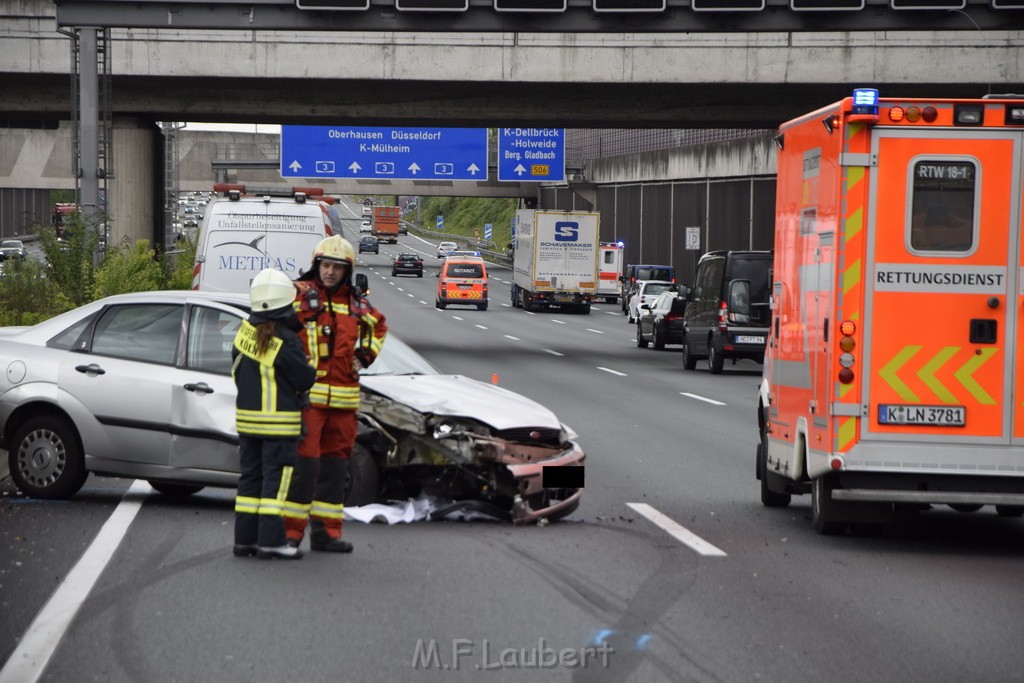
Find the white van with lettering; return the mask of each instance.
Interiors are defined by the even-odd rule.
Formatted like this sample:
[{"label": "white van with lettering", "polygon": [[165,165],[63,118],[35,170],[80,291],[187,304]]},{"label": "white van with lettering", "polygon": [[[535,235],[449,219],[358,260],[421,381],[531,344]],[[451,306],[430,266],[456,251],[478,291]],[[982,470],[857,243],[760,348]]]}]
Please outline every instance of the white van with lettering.
[{"label": "white van with lettering", "polygon": [[234,292],[248,292],[252,278],[265,268],[277,268],[293,279],[310,267],[312,251],[321,240],[333,234],[330,209],[319,188],[292,188],[291,194],[281,194],[281,190],[266,191],[242,185],[216,184],[215,189],[222,196],[209,203],[201,226],[195,261],[192,288],[205,291]]}]

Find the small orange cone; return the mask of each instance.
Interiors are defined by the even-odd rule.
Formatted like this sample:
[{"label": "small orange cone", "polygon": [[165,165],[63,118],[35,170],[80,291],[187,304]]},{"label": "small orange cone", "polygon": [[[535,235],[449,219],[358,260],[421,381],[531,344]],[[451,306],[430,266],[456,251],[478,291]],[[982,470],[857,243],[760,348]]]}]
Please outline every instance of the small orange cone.
[{"label": "small orange cone", "polygon": [[492,374],[491,383],[495,385],[499,384],[499,376],[497,373],[493,373],[495,374]]}]

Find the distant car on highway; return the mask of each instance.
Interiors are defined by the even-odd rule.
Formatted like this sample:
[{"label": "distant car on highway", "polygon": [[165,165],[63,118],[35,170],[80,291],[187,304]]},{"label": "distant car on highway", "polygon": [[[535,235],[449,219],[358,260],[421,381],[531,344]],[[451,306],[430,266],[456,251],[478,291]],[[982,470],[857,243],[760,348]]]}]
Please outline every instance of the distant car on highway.
[{"label": "distant car on highway", "polygon": [[652,304],[640,304],[640,314],[637,324],[636,343],[639,348],[647,348],[649,344],[653,344],[654,348],[659,350],[664,348],[666,344],[681,344],[683,340],[683,316],[686,306],[686,299],[681,292],[666,291],[658,295]]},{"label": "distant car on highway", "polygon": [[369,220],[363,220],[360,225],[360,233],[367,233],[372,232],[372,222]]},{"label": "distant car on highway", "polygon": [[672,281],[652,280],[648,281],[639,281],[627,305],[627,323],[632,324],[636,323],[639,317],[640,311],[639,306],[645,303],[649,304],[653,302],[659,294],[668,291],[676,291],[677,287]]},{"label": "distant car on highway", "polygon": [[400,253],[394,260],[392,268],[392,276],[396,276],[400,274],[412,274],[418,277],[423,277],[423,261],[417,254],[411,253]]},{"label": "distant car on highway", "polygon": [[443,258],[449,254],[447,253],[454,251],[458,249],[458,245],[454,242],[444,241],[439,243],[437,251],[437,258]]},{"label": "distant car on highway", "polygon": [[365,235],[360,238],[358,249],[358,253],[371,252],[375,254],[379,254],[379,242],[376,236],[369,235]]},{"label": "distant car on highway", "polygon": [[21,259],[26,259],[27,252],[23,243],[21,240],[4,240],[0,242],[0,253],[4,259],[10,259],[14,258]]}]

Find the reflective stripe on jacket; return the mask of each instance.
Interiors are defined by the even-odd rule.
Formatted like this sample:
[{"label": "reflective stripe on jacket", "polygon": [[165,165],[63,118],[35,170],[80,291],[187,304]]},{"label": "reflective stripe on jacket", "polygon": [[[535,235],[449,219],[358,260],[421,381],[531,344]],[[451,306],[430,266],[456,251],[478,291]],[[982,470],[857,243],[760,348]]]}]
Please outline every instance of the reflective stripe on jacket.
[{"label": "reflective stripe on jacket", "polygon": [[278,336],[272,339],[266,351],[261,354],[256,351],[257,328],[248,321],[243,321],[234,340],[232,375],[237,386],[236,411],[236,426],[238,434],[266,438],[297,438],[301,435],[303,395],[315,382],[315,372],[306,361],[300,341],[294,332],[279,325]]},{"label": "reflective stripe on jacket", "polygon": [[[358,371],[355,365],[355,353],[358,348],[363,359],[373,362],[382,347],[387,331],[385,317],[364,299],[356,301],[349,286],[342,286],[332,295],[317,279],[296,282],[300,291],[294,303],[294,308],[303,327],[299,334],[311,363],[316,369],[316,381],[309,394],[310,406],[357,410],[360,404]],[[309,290],[315,290],[315,304],[311,303]]]}]

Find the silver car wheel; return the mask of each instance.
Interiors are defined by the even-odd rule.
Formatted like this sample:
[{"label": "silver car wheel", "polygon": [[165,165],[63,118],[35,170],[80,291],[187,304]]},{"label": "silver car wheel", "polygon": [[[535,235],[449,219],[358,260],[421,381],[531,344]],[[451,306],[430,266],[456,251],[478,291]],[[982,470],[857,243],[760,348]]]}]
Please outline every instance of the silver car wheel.
[{"label": "silver car wheel", "polygon": [[67,465],[67,450],[59,435],[49,429],[40,428],[28,433],[19,445],[18,452],[18,468],[29,484],[43,488],[52,486],[62,475]]}]

